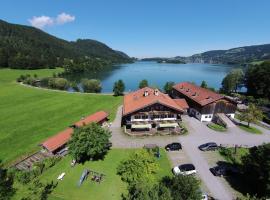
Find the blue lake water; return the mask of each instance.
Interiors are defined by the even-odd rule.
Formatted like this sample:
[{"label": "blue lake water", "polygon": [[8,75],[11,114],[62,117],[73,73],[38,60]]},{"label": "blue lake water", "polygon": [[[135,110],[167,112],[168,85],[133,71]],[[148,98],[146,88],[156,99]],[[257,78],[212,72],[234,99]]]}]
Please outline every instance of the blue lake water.
[{"label": "blue lake water", "polygon": [[124,82],[126,87],[126,91],[137,90],[139,82],[143,79],[147,79],[150,86],[157,86],[162,89],[164,85],[167,81],[173,81],[176,83],[184,81],[196,82],[194,83],[199,84],[204,80],[207,82],[208,86],[217,89],[221,87],[222,80],[225,76],[233,67],[229,65],[211,64],[196,64],[192,63],[188,64],[174,64],[150,62],[145,62],[139,61],[134,63],[128,64],[115,65],[110,69],[105,72],[95,73],[81,74],[78,76],[68,78],[78,81],[82,78],[94,78],[102,80],[102,92],[106,93],[111,92],[115,81],[121,78]]}]

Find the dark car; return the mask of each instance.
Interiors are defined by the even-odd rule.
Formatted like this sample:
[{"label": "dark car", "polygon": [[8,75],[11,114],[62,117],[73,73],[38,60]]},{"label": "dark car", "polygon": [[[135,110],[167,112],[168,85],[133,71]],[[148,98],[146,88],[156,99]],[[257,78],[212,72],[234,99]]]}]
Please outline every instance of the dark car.
[{"label": "dark car", "polygon": [[198,147],[201,151],[208,151],[217,150],[218,149],[218,145],[214,142],[211,142],[203,144]]},{"label": "dark car", "polygon": [[167,151],[178,151],[182,149],[182,147],[180,143],[173,143],[166,145],[165,148]]},{"label": "dark car", "polygon": [[214,176],[228,176],[233,175],[239,173],[238,169],[232,166],[216,166],[214,167],[209,169]]}]

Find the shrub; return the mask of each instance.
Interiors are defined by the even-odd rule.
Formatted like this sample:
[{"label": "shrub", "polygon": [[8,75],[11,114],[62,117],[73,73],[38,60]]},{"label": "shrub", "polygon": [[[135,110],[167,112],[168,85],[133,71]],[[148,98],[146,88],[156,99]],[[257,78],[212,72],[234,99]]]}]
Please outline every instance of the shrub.
[{"label": "shrub", "polygon": [[48,87],[48,85],[50,78],[49,77],[45,77],[41,79],[40,82],[41,87]]},{"label": "shrub", "polygon": [[91,93],[100,93],[102,89],[101,83],[100,80],[94,79],[84,79],[80,82],[82,82],[82,85],[84,92]]},{"label": "shrub", "polygon": [[69,86],[69,82],[64,78],[49,78],[48,83],[48,87],[53,89],[66,90]]}]

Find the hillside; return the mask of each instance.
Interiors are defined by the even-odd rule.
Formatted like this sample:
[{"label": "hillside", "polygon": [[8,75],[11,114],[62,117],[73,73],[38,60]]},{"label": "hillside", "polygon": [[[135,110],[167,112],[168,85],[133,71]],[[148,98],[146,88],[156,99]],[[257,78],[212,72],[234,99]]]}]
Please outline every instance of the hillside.
[{"label": "hillside", "polygon": [[22,25],[11,24],[4,21],[0,20],[0,67],[18,68],[25,69],[48,68],[62,66],[65,59],[84,59],[86,58],[95,60],[92,63],[100,61],[102,63],[112,63],[110,64],[129,62],[132,60],[125,54],[114,50],[102,43],[94,40],[85,40],[79,39],[76,41],[71,42],[60,39],[44,32],[36,28]]},{"label": "hillside", "polygon": [[[184,57],[178,56],[171,59],[178,60],[189,63],[203,63],[224,64],[238,64],[249,63],[255,61],[265,60],[270,59],[270,44],[265,44],[263,45],[246,46],[244,47],[234,48],[227,50],[215,50],[193,55],[188,57]],[[145,60],[156,60],[156,58],[150,59],[152,58],[144,59]]]}]

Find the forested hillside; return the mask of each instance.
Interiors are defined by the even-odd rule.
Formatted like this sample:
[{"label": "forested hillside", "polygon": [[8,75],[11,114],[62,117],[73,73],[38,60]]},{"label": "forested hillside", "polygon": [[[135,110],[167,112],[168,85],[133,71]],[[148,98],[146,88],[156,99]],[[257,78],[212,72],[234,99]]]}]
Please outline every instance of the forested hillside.
[{"label": "forested hillside", "polygon": [[80,39],[74,42],[66,41],[55,37],[40,30],[33,27],[26,26],[7,23],[7,22],[0,20],[0,67],[4,67],[24,69],[51,68],[60,67],[68,63],[73,63],[73,60],[76,60],[76,65],[84,64],[84,69],[88,68],[90,69],[96,66],[93,65],[102,66],[108,64],[130,62],[131,60],[126,54],[114,50],[102,43],[94,40],[82,40]]},{"label": "forested hillside", "polygon": [[263,44],[265,45],[260,45],[248,46],[230,49],[228,50],[216,50],[204,52],[205,53],[196,54],[186,57],[178,56],[171,58],[146,58],[142,60],[149,61],[157,61],[157,62],[162,59],[163,60],[177,60],[188,63],[202,63],[223,64],[244,64],[249,63],[255,61],[269,60],[270,58],[270,44]]}]

